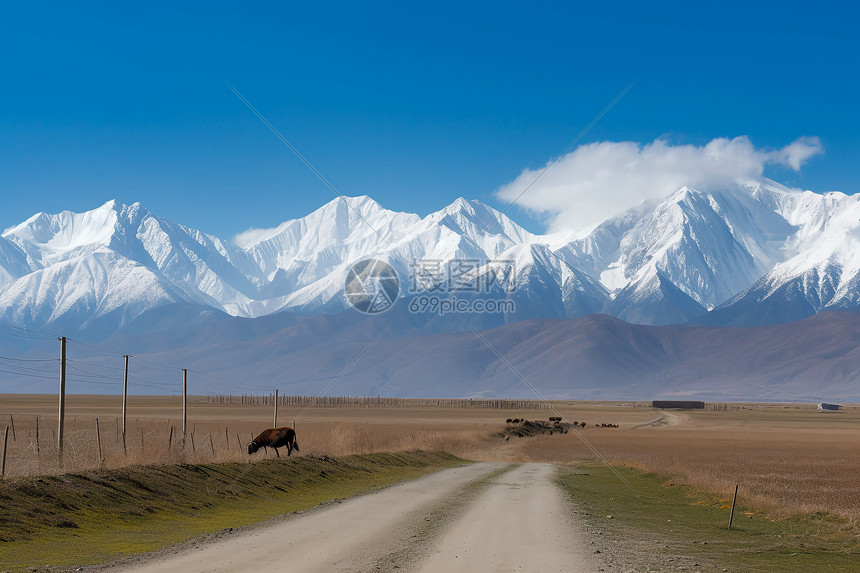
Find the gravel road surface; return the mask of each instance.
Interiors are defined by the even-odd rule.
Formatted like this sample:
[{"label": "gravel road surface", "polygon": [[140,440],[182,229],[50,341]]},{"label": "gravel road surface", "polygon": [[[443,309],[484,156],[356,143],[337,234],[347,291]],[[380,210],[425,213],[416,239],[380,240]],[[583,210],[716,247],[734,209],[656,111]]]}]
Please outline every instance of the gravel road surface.
[{"label": "gravel road surface", "polygon": [[197,548],[186,549],[177,555],[157,554],[125,570],[137,573],[202,572],[370,572],[407,571],[430,572],[597,571],[594,565],[579,547],[579,539],[562,493],[553,482],[556,469],[552,464],[519,464],[479,463],[441,471],[425,477],[299,514],[272,525],[225,537]]}]

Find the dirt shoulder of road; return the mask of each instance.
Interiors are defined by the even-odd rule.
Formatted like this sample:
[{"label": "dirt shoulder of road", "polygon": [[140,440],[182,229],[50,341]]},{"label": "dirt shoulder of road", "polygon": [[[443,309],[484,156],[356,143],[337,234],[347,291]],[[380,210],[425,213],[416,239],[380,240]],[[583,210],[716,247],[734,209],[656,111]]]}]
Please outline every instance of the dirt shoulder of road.
[{"label": "dirt shoulder of road", "polygon": [[742,494],[735,511],[731,531],[728,526],[732,498],[730,494],[720,495],[682,485],[671,477],[618,466],[611,468],[596,461],[561,467],[558,483],[567,493],[587,547],[603,564],[603,570],[640,571],[715,571],[751,573],[779,571],[787,573],[814,571],[824,568],[833,573],[854,572],[860,559],[860,528],[850,520],[821,512],[814,514],[778,515],[744,503]]},{"label": "dirt shoulder of road", "polygon": [[276,516],[298,512],[442,469],[469,463],[449,454],[438,452],[403,452],[331,457],[301,457],[245,463],[193,465],[135,466],[115,470],[12,479],[0,482],[0,546],[3,556],[1,569],[13,571],[49,565],[52,571],[82,565],[103,563],[185,542],[196,544],[205,543],[207,537],[229,536],[235,530]]}]

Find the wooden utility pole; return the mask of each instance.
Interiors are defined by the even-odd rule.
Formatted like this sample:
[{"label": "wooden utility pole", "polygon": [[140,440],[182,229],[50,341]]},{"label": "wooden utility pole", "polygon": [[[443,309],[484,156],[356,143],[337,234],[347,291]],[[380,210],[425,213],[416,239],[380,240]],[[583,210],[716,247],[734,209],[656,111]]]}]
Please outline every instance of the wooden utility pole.
[{"label": "wooden utility pole", "polygon": [[278,426],[278,389],[275,389],[274,411],[273,424],[273,428],[277,428]]},{"label": "wooden utility pole", "polygon": [[60,337],[61,345],[60,374],[59,407],[58,434],[57,433],[59,462],[62,468],[62,460],[64,444],[64,429],[65,407],[66,364],[66,345],[67,341],[66,337]]},{"label": "wooden utility pole", "polygon": [[183,422],[182,426],[183,444],[184,445],[187,433],[187,369],[182,369],[183,379]]},{"label": "wooden utility pole", "polygon": [[126,433],[127,423],[127,397],[128,373],[129,355],[124,355],[124,360],[125,364],[124,369],[123,390],[122,411],[122,439],[124,455],[127,455]]}]

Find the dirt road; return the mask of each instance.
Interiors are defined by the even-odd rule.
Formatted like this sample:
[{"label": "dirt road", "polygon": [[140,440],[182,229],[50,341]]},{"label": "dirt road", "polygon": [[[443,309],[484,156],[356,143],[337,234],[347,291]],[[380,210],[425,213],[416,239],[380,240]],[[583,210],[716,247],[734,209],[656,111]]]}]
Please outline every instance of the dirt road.
[{"label": "dirt road", "polygon": [[238,535],[171,557],[158,557],[133,568],[133,572],[244,572],[271,571],[312,572],[413,571],[427,572],[486,571],[596,571],[578,546],[577,534],[570,523],[565,501],[553,481],[555,469],[551,464],[510,465],[483,463],[448,470],[306,513],[277,524]]},{"label": "dirt road", "polygon": [[439,543],[418,569],[421,573],[491,571],[538,571],[545,572],[589,570],[578,553],[577,539],[568,522],[567,502],[553,481],[555,469],[551,464],[523,464],[515,469],[496,478],[467,509],[465,513],[442,535]]}]

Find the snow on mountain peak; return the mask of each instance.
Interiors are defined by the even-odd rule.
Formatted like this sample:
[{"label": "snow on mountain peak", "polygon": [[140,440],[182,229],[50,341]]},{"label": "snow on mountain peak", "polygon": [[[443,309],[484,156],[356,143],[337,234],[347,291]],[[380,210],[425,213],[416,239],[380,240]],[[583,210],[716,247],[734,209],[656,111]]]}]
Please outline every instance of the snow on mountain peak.
[{"label": "snow on mountain peak", "polygon": [[117,223],[117,202],[109,201],[96,209],[80,213],[64,211],[56,215],[41,213],[37,214],[20,224],[5,231],[3,236],[16,244],[33,259],[42,265],[49,265],[63,260],[77,251],[92,251],[109,245]]},{"label": "snow on mountain peak", "polygon": [[355,231],[382,235],[383,228],[396,215],[400,219],[413,217],[418,220],[418,215],[398,213],[384,209],[380,204],[368,196],[364,195],[355,197],[339,196],[302,218],[288,220],[273,228],[263,229],[252,228],[234,237],[233,242],[242,249],[250,250],[259,245],[277,239],[280,235],[291,234],[295,237],[295,231],[324,225],[326,236],[321,238],[323,243],[327,240],[344,241]]},{"label": "snow on mountain peak", "polygon": [[251,229],[230,242],[153,215],[138,203],[127,205],[113,200],[85,213],[38,214],[4,232],[0,241],[0,316],[28,324],[80,315],[78,324],[90,324],[104,316],[121,316],[124,322],[157,306],[177,302],[209,306],[236,315],[255,317],[283,310],[329,312],[344,309],[343,278],[349,266],[366,257],[386,259],[405,280],[417,261],[471,260],[482,266],[513,260],[525,286],[516,296],[523,302],[522,316],[570,316],[603,311],[631,321],[658,324],[688,320],[710,309],[740,301],[746,288],[756,300],[781,294],[790,285],[792,296],[812,299],[809,309],[860,302],[860,200],[840,193],[816,194],[761,180],[707,192],[685,185],[661,200],[649,200],[607,220],[590,231],[534,235],[513,222],[505,214],[481,202],[462,198],[427,216],[386,210],[369,196],[338,197],[305,216],[268,229]]},{"label": "snow on mountain peak", "polygon": [[513,244],[536,242],[536,237],[515,223],[503,213],[477,200],[467,200],[461,197],[443,209],[427,216],[428,221],[451,228],[455,232],[468,238],[475,243],[480,245],[482,249],[488,256],[492,257]]}]

